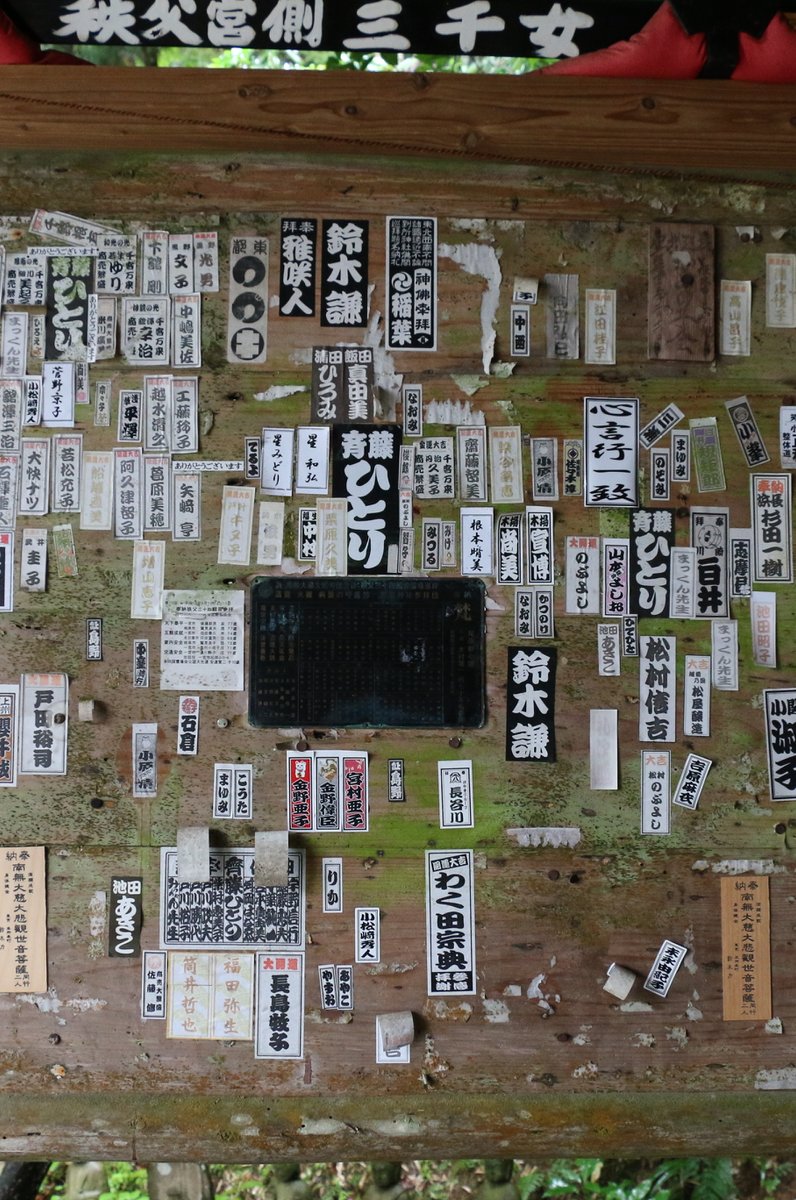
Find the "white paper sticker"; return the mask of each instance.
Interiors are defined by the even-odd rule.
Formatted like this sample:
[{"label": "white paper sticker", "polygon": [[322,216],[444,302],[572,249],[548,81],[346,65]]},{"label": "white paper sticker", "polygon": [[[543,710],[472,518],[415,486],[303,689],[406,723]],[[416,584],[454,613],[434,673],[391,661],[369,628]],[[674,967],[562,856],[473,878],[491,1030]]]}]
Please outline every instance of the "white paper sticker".
[{"label": "white paper sticker", "polygon": [[170,443],[173,453],[178,454],[196,453],[199,449],[198,426],[198,392],[199,382],[197,377],[184,376],[172,378],[171,401],[171,426]]},{"label": "white paper sticker", "polygon": [[193,696],[180,696],[178,708],[177,755],[196,756],[198,751],[198,743],[200,712],[200,698],[197,694]]},{"label": "white paper sticker", "polygon": [[553,508],[544,506],[526,506],[527,532],[527,582],[532,585],[543,584],[553,585],[554,578]]},{"label": "white paper sticker", "polygon": [[259,237],[233,237],[230,244],[229,261],[229,296],[227,358],[229,362],[252,365],[265,363],[267,356],[268,276],[269,251],[267,238]]},{"label": "white paper sticker", "polygon": [[81,501],[81,475],[83,434],[64,434],[52,436],[53,461],[52,470],[52,488],[51,511],[55,513],[71,513],[80,511]]},{"label": "white paper sticker", "polygon": [[440,569],[441,522],[437,519],[431,518],[423,518],[422,525],[421,567],[423,571],[436,571]]},{"label": "white paper sticker", "polygon": [[438,761],[439,824],[441,828],[472,828],[474,824],[473,783],[472,760]]},{"label": "white paper sticker", "polygon": [[[167,1016],[166,1036],[170,1038],[239,1041],[248,1041],[252,1039],[253,1009],[253,954],[171,951],[168,955]],[[230,1004],[230,997],[234,997],[234,1004]]]},{"label": "white paper sticker", "polygon": [[111,405],[112,389],[110,380],[100,380],[95,384],[94,426],[106,428],[110,426],[111,420]]},{"label": "white paper sticker", "polygon": [[255,1035],[255,1059],[294,1060],[303,1058],[304,1012],[304,954],[270,954],[261,952],[256,955],[257,989]]},{"label": "white paper sticker", "polygon": [[676,974],[685,959],[687,952],[687,948],[667,939],[663,941],[644,984],[644,989],[663,997],[667,995]]},{"label": "white paper sticker", "polygon": [[8,454],[0,454],[0,529],[10,529],[16,526],[17,507],[20,494],[20,456],[17,452]]},{"label": "white paper sticker", "polygon": [[20,586],[22,590],[34,592],[46,592],[47,569],[48,531],[42,528],[22,529],[22,538],[20,568]]},{"label": "white paper sticker", "polygon": [[521,426],[509,426],[507,427],[489,427],[489,443],[491,490],[491,499],[493,504],[523,504],[525,499],[523,479],[521,437]]},{"label": "white paper sticker", "polygon": [[531,336],[531,322],[530,307],[525,304],[510,304],[510,357],[526,357],[530,356]]},{"label": "white paper sticker", "polygon": [[132,684],[133,688],[149,688],[149,639],[135,639],[133,643],[133,673]]},{"label": "white paper sticker", "polygon": [[23,379],[23,401],[22,426],[40,426],[42,419],[42,377],[38,375],[28,375]]},{"label": "white paper sticker", "polygon": [[423,389],[421,384],[404,384],[401,390],[403,417],[403,431],[405,437],[423,437]]},{"label": "white paper sticker", "polygon": [[157,736],[158,727],[156,723],[134,723],[132,727],[132,795],[136,798],[153,798],[157,795],[158,781]]},{"label": "white paper sticker", "polygon": [[752,468],[759,467],[771,460],[764,443],[751,406],[746,396],[742,396],[733,400],[725,402],[725,406],[742,450],[748,466]]},{"label": "white paper sticker", "polygon": [[487,475],[487,461],[486,446],[487,432],[486,427],[462,426],[456,430],[459,495],[463,502],[482,502],[488,500]]},{"label": "white paper sticker", "polygon": [[[171,419],[172,377],[168,375],[162,376],[145,376],[143,394],[143,447],[146,453],[167,454],[170,447]],[[120,440],[140,440],[141,423],[139,413],[139,437],[126,439],[119,433]],[[122,398],[131,393],[120,392],[120,420],[121,422]]]},{"label": "white paper sticker", "polygon": [[4,285],[4,304],[44,308],[46,301],[46,257],[36,251],[6,254]]},{"label": "white paper sticker", "polygon": [[564,360],[577,360],[579,356],[579,278],[577,274],[545,274],[543,281],[547,298],[546,313],[546,354],[549,359]]},{"label": "white paper sticker", "polygon": [[711,657],[713,686],[718,690],[737,691],[739,686],[738,677],[738,651],[737,620],[712,620],[711,625]]},{"label": "white paper sticker", "polygon": [[201,473],[191,471],[173,475],[172,534],[173,541],[200,541],[202,534],[201,513]]},{"label": "white paper sticker", "polygon": [[461,575],[466,576],[487,576],[493,574],[493,532],[494,510],[490,507],[467,508],[463,506],[460,510],[461,530]]},{"label": "white paper sticker", "polygon": [[137,249],[135,237],[115,233],[99,235],[96,243],[97,253],[95,264],[95,286],[98,294],[114,296],[121,295],[134,295],[136,291]]},{"label": "white paper sticker", "polygon": [[443,569],[452,569],[457,567],[457,556],[456,521],[441,521],[441,552],[440,561]]},{"label": "white paper sticker", "polygon": [[85,530],[110,531],[113,525],[113,506],[114,460],[112,451],[87,451],[83,452],[83,463],[80,520],[80,529]]},{"label": "white paper sticker", "polygon": [[263,428],[262,433],[262,474],[261,489],[265,495],[288,497],[292,495],[293,468],[294,428]]},{"label": "white paper sticker", "polygon": [[696,552],[695,618],[719,618],[728,616],[729,606],[728,536],[729,526],[729,510],[725,508],[711,508],[691,507],[691,543]]},{"label": "white paper sticker", "polygon": [[327,495],[329,487],[330,426],[299,426],[296,431],[296,452],[295,491],[296,495]]},{"label": "white paper sticker", "polygon": [[766,327],[783,328],[796,328],[796,254],[766,254]]},{"label": "white paper sticker", "polygon": [[251,537],[253,522],[255,487],[224,486],[222,494],[222,505],[217,562],[221,564],[249,566],[251,553]]},{"label": "white paper sticker", "polygon": [[159,620],[162,616],[162,600],[165,571],[165,555],[166,543],[161,541],[139,541],[134,542],[131,605],[131,619]]},{"label": "white paper sticker", "polygon": [[597,627],[597,648],[598,676],[612,677],[621,675],[621,626],[617,623],[599,623]]},{"label": "white paper sticker", "polygon": [[685,737],[706,737],[710,735],[712,667],[710,656],[698,655],[686,655],[684,666],[684,688],[683,733]]},{"label": "white paper sticker", "polygon": [[347,574],[347,511],[348,503],[345,498],[335,498],[319,497],[317,504],[317,530],[316,575],[321,576],[340,576]]},{"label": "white paper sticker", "polygon": [[137,448],[123,448],[114,450],[115,502],[114,509],[114,536],[121,539],[140,540],[143,530],[143,495],[141,450]]},{"label": "white paper sticker", "polygon": [[584,401],[584,503],[586,507],[636,507],[638,503],[638,399],[586,397]]},{"label": "white paper sticker", "polygon": [[171,460],[169,455],[144,454],[142,459],[143,467],[143,497],[144,501],[143,530],[146,533],[152,532],[163,533],[171,530],[171,494],[172,490],[171,469]]},{"label": "white paper sticker", "polygon": [[336,969],[334,964],[323,964],[318,967],[319,987],[321,999],[321,1006],[323,1010],[334,1010],[338,1008],[338,998]]},{"label": "white paper sticker", "polygon": [[339,914],[343,912],[343,860],[339,856],[322,859],[322,886],[323,892],[322,911],[326,914]]},{"label": "white paper sticker", "polygon": [[146,296],[165,296],[168,289],[168,260],[169,232],[148,230],[139,234],[141,249],[141,295]]},{"label": "white paper sticker", "polygon": [[171,362],[174,367],[184,369],[196,369],[202,366],[202,325],[201,296],[198,294],[175,296],[171,304],[172,320],[171,343]]},{"label": "white paper sticker", "polygon": [[141,1020],[166,1019],[166,953],[162,951],[144,951],[142,958]]},{"label": "white paper sticker", "polygon": [[97,303],[96,338],[96,350],[95,361],[100,362],[115,359],[117,351],[117,303],[115,299],[107,297],[99,297]]},{"label": "white paper sticker", "polygon": [[[474,919],[473,850],[427,850],[425,854],[426,872],[426,913],[427,991],[429,996],[472,995],[476,993],[475,930]],[[458,933],[456,949],[450,949],[451,931]]]},{"label": "white paper sticker", "polygon": [[[279,501],[261,501],[258,508],[257,564],[265,566],[280,566],[282,562],[285,514],[284,502]],[[300,552],[297,557],[302,557]]]},{"label": "white paper sticker", "polygon": [[377,1015],[375,1025],[376,1047],[376,1056],[375,1060],[377,1065],[402,1064],[409,1064],[411,1060],[411,1043],[390,1050],[384,1049],[383,1040],[382,1016]]},{"label": "white paper sticker", "polygon": [[641,772],[642,776],[641,829],[642,835],[667,835],[670,831],[670,753],[658,751],[643,751],[641,757]]},{"label": "white paper sticker", "polygon": [[586,288],[585,293],[585,347],[584,360],[586,364],[601,365],[613,365],[616,361],[616,290],[610,289]]},{"label": "white paper sticker", "polygon": [[380,962],[380,909],[372,907],[356,907],[354,914],[355,942],[355,963],[360,964],[376,964]]},{"label": "white paper sticker", "polygon": [[170,332],[170,302],[168,298],[144,297],[123,297],[121,303],[121,353],[130,365],[145,368],[169,364]]},{"label": "white paper sticker", "polygon": [[44,362],[42,370],[42,425],[46,428],[70,428],[74,426],[74,362]]},{"label": "white paper sticker", "polygon": [[615,618],[627,615],[629,606],[629,538],[609,538],[602,538],[603,564],[603,575],[602,616]]},{"label": "white paper sticker", "polygon": [[619,786],[618,732],[618,714],[616,709],[592,709],[590,715],[590,789],[616,791]]},{"label": "white paper sticker", "polygon": [[65,776],[67,771],[68,717],[69,684],[67,675],[60,673],[26,673],[21,676],[21,756],[19,774]]},{"label": "white paper sticker", "polygon": [[15,536],[13,531],[3,529],[0,533],[0,612],[13,612],[14,608],[14,550]]},{"label": "white paper sticker", "polygon": [[680,430],[672,433],[671,440],[671,480],[675,483],[681,483],[690,482],[690,430]]},{"label": "white paper sticker", "polygon": [[455,499],[454,453],[452,437],[421,438],[415,445],[414,481],[413,488],[416,498],[426,500]]},{"label": "white paper sticker", "polygon": [[598,536],[585,536],[573,535],[566,538],[566,613],[573,615],[597,615],[600,610],[600,540]]},{"label": "white paper sticker", "polygon": [[780,457],[782,469],[796,469],[796,406],[790,405],[783,405],[780,409],[779,435],[780,447]]},{"label": "white paper sticker", "polygon": [[670,492],[670,450],[666,448],[657,448],[650,452],[650,500],[656,503],[669,501]]},{"label": "white paper sticker", "polygon": [[672,742],[676,740],[676,639],[672,637],[648,637],[640,637],[639,732],[639,740],[643,742]]},{"label": "white paper sticker", "polygon": [[26,374],[28,346],[28,314],[23,312],[7,312],[3,314],[0,326],[0,368],[5,378],[22,378]]},{"label": "white paper sticker", "polygon": [[216,820],[225,818],[251,820],[253,813],[253,764],[215,763],[214,767],[213,816]]},{"label": "white paper sticker", "polygon": [[726,356],[749,356],[751,352],[751,281],[722,280],[720,282],[720,324],[719,353]]},{"label": "white paper sticker", "polygon": [[753,564],[753,578],[755,582],[769,583],[793,582],[791,476],[787,474],[768,475],[753,473],[750,477],[754,559]]},{"label": "white paper sticker", "polygon": [[771,799],[775,801],[796,799],[796,755],[793,750],[796,743],[796,689],[767,689],[763,692],[766,737]]},{"label": "white paper sticker", "polygon": [[122,389],[119,393],[119,399],[117,419],[117,440],[126,443],[138,443],[142,441],[144,392],[140,389]]},{"label": "white paper sticker", "polygon": [[692,811],[696,809],[709,772],[713,761],[691,752],[687,757],[680,776],[673,800],[674,804]]},{"label": "white paper sticker", "polygon": [[754,591],[751,596],[750,612],[752,635],[753,662],[762,667],[777,668],[776,636],[777,624],[777,593]]},{"label": "white paper sticker", "polygon": [[74,216],[65,212],[35,209],[28,231],[43,238],[47,237],[79,248],[82,254],[86,253],[86,246],[97,248],[100,235],[118,233],[110,227]]},{"label": "white paper sticker", "polygon": [[180,234],[169,234],[168,249],[168,290],[170,294],[182,296],[194,292],[194,267],[193,238],[191,234]]},{"label": "white paper sticker", "polygon": [[739,529],[731,528],[729,534],[730,582],[730,598],[750,597],[752,589],[752,529]]},{"label": "white paper sticker", "polygon": [[197,292],[202,293],[214,293],[219,291],[219,265],[218,232],[214,231],[194,233],[193,238],[194,262],[194,285]]},{"label": "white paper sticker", "polygon": [[648,451],[653,446],[683,418],[684,414],[675,403],[670,403],[666,408],[657,414],[639,431],[638,438],[640,445]]},{"label": "white paper sticker", "polygon": [[534,501],[559,500],[558,455],[558,438],[531,438],[531,455],[532,497]]},{"label": "white paper sticker", "polygon": [[671,552],[670,566],[669,617],[676,619],[693,619],[695,615],[696,561],[696,550],[692,547],[674,545]]},{"label": "white paper sticker", "polygon": [[244,686],[243,668],[244,650],[244,592],[237,590],[166,590],[163,594],[163,620],[161,636],[161,689],[184,691],[242,691]]}]

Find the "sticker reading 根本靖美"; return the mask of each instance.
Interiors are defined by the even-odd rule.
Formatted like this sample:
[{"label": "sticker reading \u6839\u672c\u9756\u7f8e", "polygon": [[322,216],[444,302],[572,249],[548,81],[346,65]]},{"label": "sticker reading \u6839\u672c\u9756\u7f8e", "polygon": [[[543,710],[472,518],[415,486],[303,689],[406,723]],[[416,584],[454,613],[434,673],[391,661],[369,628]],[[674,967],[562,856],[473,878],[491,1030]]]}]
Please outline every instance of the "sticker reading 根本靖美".
[{"label": "sticker reading \u6839\u672c\u9756\u7f8e", "polygon": [[[476,992],[473,850],[427,850],[425,854],[426,874],[426,918],[427,988],[429,996],[472,995]],[[455,946],[450,945],[455,932]]]},{"label": "sticker reading \u6839\u672c\u9756\u7f8e", "polygon": [[494,540],[494,509],[490,507],[461,507],[460,512],[461,550],[461,566],[460,571],[463,576],[488,576],[493,574]]},{"label": "sticker reading \u6839\u672c\u9756\u7f8e", "polygon": [[488,499],[487,488],[487,432],[485,427],[472,427],[462,426],[456,430],[456,441],[459,493],[462,502],[483,502]]}]

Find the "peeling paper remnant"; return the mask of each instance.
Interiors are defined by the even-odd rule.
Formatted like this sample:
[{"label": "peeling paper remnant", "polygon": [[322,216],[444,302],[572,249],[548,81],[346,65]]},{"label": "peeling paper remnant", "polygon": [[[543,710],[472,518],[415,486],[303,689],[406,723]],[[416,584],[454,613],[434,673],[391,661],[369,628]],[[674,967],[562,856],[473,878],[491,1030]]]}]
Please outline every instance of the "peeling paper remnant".
[{"label": "peeling paper remnant", "polygon": [[757,1072],[755,1083],[755,1090],[796,1090],[796,1068],[792,1067],[770,1069],[762,1069]]},{"label": "peeling paper remnant", "polygon": [[481,300],[481,347],[484,372],[489,375],[496,340],[495,325],[499,302],[500,287],[502,276],[499,260],[499,255],[493,247],[478,243],[469,243],[460,245],[441,244],[438,251],[440,256],[449,258],[458,264],[465,272],[483,277],[487,285]]},{"label": "peeling paper remnant", "polygon": [[426,404],[425,413],[425,419],[432,424],[450,425],[468,427],[485,425],[485,418],[483,413],[473,409],[469,401],[439,401],[431,400]]},{"label": "peeling paper remnant", "polygon": [[581,830],[577,827],[526,827],[522,828],[508,828],[504,831],[508,837],[515,839],[520,847],[530,847],[573,848],[577,846],[581,839]]},{"label": "peeling paper remnant", "polygon": [[284,386],[275,386],[269,387],[265,392],[254,393],[254,399],[263,402],[270,402],[289,397],[293,395],[306,392],[307,387],[299,385],[286,385]]},{"label": "peeling paper remnant", "polygon": [[771,859],[766,860],[760,859],[727,859],[712,864],[705,860],[697,860],[692,865],[692,870],[698,872],[705,872],[709,870],[714,874],[731,876],[749,873],[760,875],[766,875],[781,874],[786,872],[786,867],[781,864],[777,864]]}]

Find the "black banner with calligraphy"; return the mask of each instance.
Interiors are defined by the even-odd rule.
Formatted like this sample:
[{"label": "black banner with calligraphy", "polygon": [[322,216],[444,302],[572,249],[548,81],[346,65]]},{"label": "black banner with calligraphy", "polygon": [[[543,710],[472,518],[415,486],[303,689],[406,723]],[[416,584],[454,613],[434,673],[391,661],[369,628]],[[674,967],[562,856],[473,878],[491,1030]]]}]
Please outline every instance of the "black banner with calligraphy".
[{"label": "black banner with calligraphy", "polygon": [[506,761],[532,761],[552,763],[556,761],[555,726],[555,681],[557,652],[554,648],[508,646],[506,733]]},{"label": "black banner with calligraphy", "polygon": [[[397,568],[397,549],[399,538],[399,455],[402,433],[397,425],[359,426],[338,424],[332,428],[333,496],[346,498],[348,502],[347,526],[348,574],[384,574]],[[395,562],[390,563],[391,549]]]},{"label": "black banner with calligraphy", "polygon": [[637,33],[659,6],[658,0],[576,0],[571,6],[539,0],[517,5],[516,0],[490,0],[485,4],[457,4],[450,0],[432,0],[424,4],[411,4],[406,0],[382,0],[364,5],[357,0],[248,0],[246,4],[205,0],[161,0],[156,5],[149,0],[6,0],[2,7],[20,28],[41,43],[207,47],[218,48],[242,47],[308,51],[321,49],[353,52],[459,54],[569,58],[601,48]]}]

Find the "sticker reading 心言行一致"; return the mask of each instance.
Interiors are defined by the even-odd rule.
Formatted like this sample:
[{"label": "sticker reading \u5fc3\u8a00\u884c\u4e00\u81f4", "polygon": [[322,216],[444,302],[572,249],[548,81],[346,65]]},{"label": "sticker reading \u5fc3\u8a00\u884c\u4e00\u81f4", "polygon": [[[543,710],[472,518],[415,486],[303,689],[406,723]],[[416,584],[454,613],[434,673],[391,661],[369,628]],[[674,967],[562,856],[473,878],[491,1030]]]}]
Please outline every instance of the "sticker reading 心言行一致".
[{"label": "sticker reading \u5fc3\u8a00\u884c\u4e00\u81f4", "polygon": [[636,507],[638,503],[638,418],[639,401],[635,398],[613,398],[585,397],[584,402],[584,503],[586,507]]},{"label": "sticker reading \u5fc3\u8a00\u884c\u4e00\u81f4", "polygon": [[476,991],[473,850],[427,850],[425,854],[426,872],[426,910],[427,988],[429,997],[452,995],[473,995]]}]

